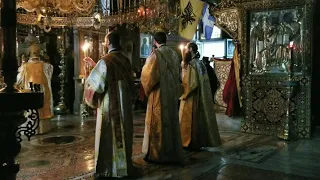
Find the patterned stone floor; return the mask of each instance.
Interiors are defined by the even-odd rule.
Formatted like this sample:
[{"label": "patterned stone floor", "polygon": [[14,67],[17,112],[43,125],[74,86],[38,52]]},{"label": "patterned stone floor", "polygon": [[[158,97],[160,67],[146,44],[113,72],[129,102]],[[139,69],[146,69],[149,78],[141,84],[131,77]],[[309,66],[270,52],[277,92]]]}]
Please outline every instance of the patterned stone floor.
[{"label": "patterned stone floor", "polygon": [[[187,166],[183,167],[175,166],[168,166],[149,164],[143,161],[141,151],[141,147],[144,128],[144,114],[139,113],[135,113],[134,120],[134,144],[133,149],[134,155],[133,159],[136,167],[144,174],[140,179],[161,180],[166,179],[179,180],[177,179],[186,180],[192,179],[203,180],[226,179],[230,180],[281,179],[319,179],[320,175],[320,137],[317,133],[312,140],[301,140],[293,142],[289,142],[279,141],[275,138],[266,136],[246,134],[221,130],[220,133],[224,144],[218,148],[207,148],[200,152],[187,152],[189,161]],[[51,180],[74,179],[93,179],[94,168],[94,140],[95,122],[94,118],[89,118],[82,120],[78,117],[74,116],[58,117],[51,122],[55,128],[50,132],[44,135],[39,135],[32,138],[30,142],[24,140],[22,144],[22,149],[18,158],[21,168],[17,180]]]}]

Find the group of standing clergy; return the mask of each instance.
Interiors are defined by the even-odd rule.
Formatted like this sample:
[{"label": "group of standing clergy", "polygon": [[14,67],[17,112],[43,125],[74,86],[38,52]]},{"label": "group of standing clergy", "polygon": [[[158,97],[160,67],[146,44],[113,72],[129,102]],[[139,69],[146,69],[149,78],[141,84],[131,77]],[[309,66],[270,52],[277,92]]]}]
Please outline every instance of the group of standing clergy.
[{"label": "group of standing clergy", "polygon": [[[146,155],[144,159],[148,162],[159,163],[175,163],[184,165],[187,161],[183,148],[196,149],[207,147],[219,146],[221,142],[214,111],[210,84],[205,65],[200,61],[197,45],[189,42],[184,52],[181,67],[177,53],[166,45],[167,37],[165,33],[159,32],[154,35],[155,48],[147,59],[141,73],[141,82],[148,100],[142,151]],[[133,130],[132,101],[135,93],[130,60],[121,52],[120,41],[120,35],[114,31],[106,34],[105,43],[108,54],[96,63],[91,58],[85,58],[85,61],[94,67],[86,81],[84,94],[87,105],[98,109],[96,127],[95,153],[96,163],[96,177],[124,177],[133,175],[132,152]],[[179,111],[179,98],[180,100],[180,114]]]}]

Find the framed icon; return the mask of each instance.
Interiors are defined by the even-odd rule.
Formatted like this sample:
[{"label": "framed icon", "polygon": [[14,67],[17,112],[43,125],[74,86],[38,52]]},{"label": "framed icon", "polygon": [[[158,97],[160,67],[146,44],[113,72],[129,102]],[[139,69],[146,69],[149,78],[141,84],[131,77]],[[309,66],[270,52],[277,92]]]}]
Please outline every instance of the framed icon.
[{"label": "framed icon", "polygon": [[152,51],[152,36],[149,34],[141,33],[140,36],[140,58],[147,58],[150,54]]},{"label": "framed icon", "polygon": [[235,47],[233,42],[232,39],[227,39],[227,58],[233,58],[234,51]]}]

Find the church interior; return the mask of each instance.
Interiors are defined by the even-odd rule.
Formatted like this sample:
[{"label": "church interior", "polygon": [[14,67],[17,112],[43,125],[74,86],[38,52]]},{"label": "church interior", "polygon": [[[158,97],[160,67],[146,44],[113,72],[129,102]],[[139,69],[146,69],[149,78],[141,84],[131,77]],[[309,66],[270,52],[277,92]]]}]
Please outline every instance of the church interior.
[{"label": "church interior", "polygon": [[[93,68],[85,59],[90,57],[96,64],[108,53],[106,40],[108,32],[117,31],[120,36],[121,51],[129,60],[132,68],[135,90],[132,103],[133,127],[132,159],[135,170],[132,179],[151,180],[225,180],[320,179],[320,111],[316,108],[320,98],[317,80],[320,76],[317,72],[320,68],[319,34],[320,26],[320,2],[315,0],[110,0],[1,0],[0,56],[0,180],[23,180],[104,179],[95,177],[96,168],[95,149],[98,111],[87,104],[85,97],[86,81]],[[187,161],[185,165],[151,163],[144,160],[143,143],[145,134],[148,98],[141,83],[143,66],[154,51],[155,32],[165,32],[167,36],[167,46],[174,50],[179,57],[179,63],[183,60],[187,42],[194,42],[198,46],[199,59],[212,70],[212,76],[209,75],[213,106],[209,107],[215,115],[222,144],[217,147],[203,147],[199,150],[193,151],[185,150]],[[39,58],[40,62],[33,62],[35,57]]]}]

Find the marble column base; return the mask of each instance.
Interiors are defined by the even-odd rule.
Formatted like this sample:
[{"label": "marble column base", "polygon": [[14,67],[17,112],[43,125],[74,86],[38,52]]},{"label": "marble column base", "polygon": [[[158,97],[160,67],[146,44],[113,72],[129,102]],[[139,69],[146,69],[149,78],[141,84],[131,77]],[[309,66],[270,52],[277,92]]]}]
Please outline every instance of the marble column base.
[{"label": "marble column base", "polygon": [[80,105],[83,103],[83,89],[84,89],[83,85],[80,81],[79,79],[75,79],[75,100],[73,106],[74,110],[73,108],[73,113],[76,115],[81,115],[81,109]]}]

